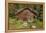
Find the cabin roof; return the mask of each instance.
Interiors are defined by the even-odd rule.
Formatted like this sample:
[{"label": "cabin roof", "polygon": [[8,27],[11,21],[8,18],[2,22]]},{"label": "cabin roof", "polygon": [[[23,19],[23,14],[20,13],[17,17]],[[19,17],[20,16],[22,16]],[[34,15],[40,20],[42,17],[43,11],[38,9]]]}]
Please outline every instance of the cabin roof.
[{"label": "cabin roof", "polygon": [[16,12],[15,11],[15,15],[19,14],[25,10],[28,10],[34,14],[34,15],[38,15],[37,11],[33,10],[30,8],[23,8],[21,9]]}]

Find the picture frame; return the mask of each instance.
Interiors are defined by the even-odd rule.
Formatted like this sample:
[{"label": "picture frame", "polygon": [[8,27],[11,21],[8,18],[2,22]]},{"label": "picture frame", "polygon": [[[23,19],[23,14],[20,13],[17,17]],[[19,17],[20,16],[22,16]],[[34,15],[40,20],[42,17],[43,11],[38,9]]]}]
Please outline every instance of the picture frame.
[{"label": "picture frame", "polygon": [[17,3],[28,4],[42,4],[43,6],[43,30],[45,30],[45,19],[44,21],[45,17],[45,3],[43,2],[34,2],[22,1],[10,1],[6,0],[6,2],[5,7],[6,5],[5,10],[5,26],[6,28],[5,29],[6,33],[9,32],[17,32],[28,31],[43,31],[41,30],[9,30],[8,27],[9,29],[8,24],[9,19],[8,16],[8,3],[14,3],[12,4]]}]

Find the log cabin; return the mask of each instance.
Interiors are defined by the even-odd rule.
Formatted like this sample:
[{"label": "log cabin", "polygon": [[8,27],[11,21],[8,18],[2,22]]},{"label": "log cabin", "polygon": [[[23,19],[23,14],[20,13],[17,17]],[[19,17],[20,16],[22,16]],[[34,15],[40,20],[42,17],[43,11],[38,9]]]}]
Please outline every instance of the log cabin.
[{"label": "log cabin", "polygon": [[15,13],[16,17],[19,19],[24,20],[22,21],[32,20],[32,22],[35,17],[36,15],[37,17],[37,15],[36,11],[35,11],[30,8],[24,8],[22,9],[21,9],[16,12]]}]

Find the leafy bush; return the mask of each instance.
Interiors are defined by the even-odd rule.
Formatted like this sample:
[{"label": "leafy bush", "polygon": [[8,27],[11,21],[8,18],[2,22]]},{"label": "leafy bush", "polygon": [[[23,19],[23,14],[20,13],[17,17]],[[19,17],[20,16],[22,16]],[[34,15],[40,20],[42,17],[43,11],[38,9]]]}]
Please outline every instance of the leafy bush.
[{"label": "leafy bush", "polygon": [[43,27],[43,22],[42,22],[38,20],[36,22],[36,27],[40,29],[44,28]]}]

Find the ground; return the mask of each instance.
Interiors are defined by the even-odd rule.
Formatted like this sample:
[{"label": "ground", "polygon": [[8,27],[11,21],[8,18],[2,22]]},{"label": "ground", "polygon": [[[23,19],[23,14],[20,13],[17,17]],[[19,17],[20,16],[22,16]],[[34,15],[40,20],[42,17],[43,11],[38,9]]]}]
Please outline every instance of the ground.
[{"label": "ground", "polygon": [[[38,22],[32,23],[28,23],[26,27],[24,27],[22,21],[20,20],[16,20],[16,18],[9,18],[9,29],[11,30],[15,30],[19,29],[17,30],[22,29],[26,29],[24,30],[29,29],[35,29],[33,30],[37,29],[35,30],[43,29],[43,22],[42,22],[38,20],[36,21]],[[36,27],[37,28],[32,28],[33,23]]]}]

